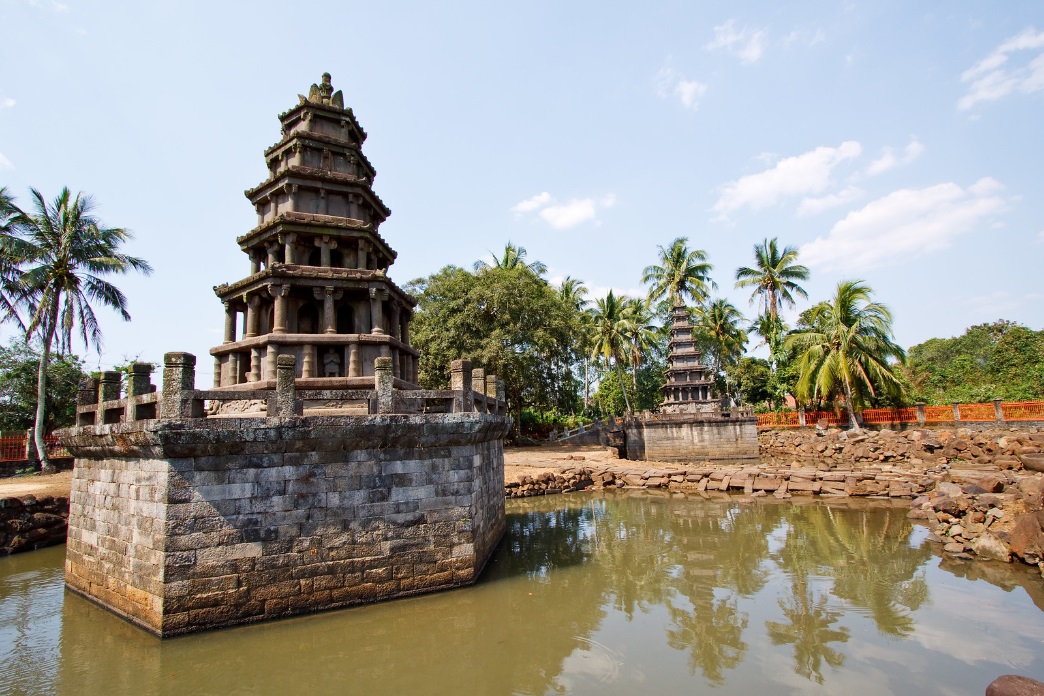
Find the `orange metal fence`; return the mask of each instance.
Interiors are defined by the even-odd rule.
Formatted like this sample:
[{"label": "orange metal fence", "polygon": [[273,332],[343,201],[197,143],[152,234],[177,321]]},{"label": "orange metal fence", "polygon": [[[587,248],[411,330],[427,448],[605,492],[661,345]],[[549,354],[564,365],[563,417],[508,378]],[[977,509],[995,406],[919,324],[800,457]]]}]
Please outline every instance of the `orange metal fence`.
[{"label": "orange metal fence", "polygon": [[[27,438],[23,435],[17,436],[7,436],[0,438],[0,461],[18,461],[25,460]],[[70,456],[67,450],[60,445],[58,436],[48,434],[45,438],[45,448],[49,457],[66,457]]]},{"label": "orange metal fence", "polygon": [[[997,421],[996,405],[991,403],[957,404],[959,419],[955,419],[954,405],[924,406],[924,423],[932,423],[961,421],[976,422]],[[862,423],[868,424],[919,423],[917,410],[915,406],[886,409],[868,409],[861,412]],[[1044,401],[1002,402],[1001,407],[1003,421],[1044,421]],[[799,414],[795,411],[757,414],[757,426],[762,428],[799,427]],[[828,425],[848,425],[848,414],[843,411],[837,414],[831,411],[818,411],[805,413],[805,424],[812,427],[824,419]]]}]

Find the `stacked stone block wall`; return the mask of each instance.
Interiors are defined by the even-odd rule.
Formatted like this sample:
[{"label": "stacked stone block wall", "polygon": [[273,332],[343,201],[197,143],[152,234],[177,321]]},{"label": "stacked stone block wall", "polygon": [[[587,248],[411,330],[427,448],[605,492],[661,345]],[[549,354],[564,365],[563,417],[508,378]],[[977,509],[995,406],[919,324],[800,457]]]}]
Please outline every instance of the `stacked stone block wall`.
[{"label": "stacked stone block wall", "polygon": [[750,418],[704,420],[697,417],[692,419],[678,418],[659,420],[633,419],[623,423],[627,459],[670,462],[679,461],[756,459],[759,455],[756,419]]},{"label": "stacked stone block wall", "polygon": [[503,461],[502,439],[509,425],[505,417],[482,414],[449,414],[438,417],[387,415],[362,417],[155,421],[84,427],[68,431],[63,440],[79,460],[74,477],[66,578],[67,586],[158,634],[166,636],[472,584],[504,532]]},{"label": "stacked stone block wall", "polygon": [[64,497],[43,496],[39,498],[29,496],[0,498],[0,556],[42,548],[63,543],[66,538],[66,521],[69,509],[69,500]]}]

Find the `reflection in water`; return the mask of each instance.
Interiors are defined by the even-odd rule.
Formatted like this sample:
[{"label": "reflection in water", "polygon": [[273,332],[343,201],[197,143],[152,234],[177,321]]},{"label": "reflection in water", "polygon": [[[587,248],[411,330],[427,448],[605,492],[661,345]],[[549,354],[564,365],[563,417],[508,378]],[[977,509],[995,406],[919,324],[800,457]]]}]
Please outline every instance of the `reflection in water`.
[{"label": "reflection in water", "polygon": [[[1004,656],[1017,655],[1019,672],[1044,679],[1044,616],[1032,603],[1041,601],[1040,581],[1001,564],[960,564],[943,573],[927,544],[913,542],[905,508],[861,504],[789,503],[626,491],[511,501],[507,537],[481,580],[474,588],[160,642],[61,588],[61,548],[0,559],[0,693],[114,694],[459,693],[504,694],[678,692],[708,686],[732,693],[799,691],[813,683],[824,693],[982,692],[995,675],[1012,671]],[[989,605],[975,616],[978,631],[1004,638],[1005,649],[986,655],[948,638],[972,606]],[[928,601],[937,586],[946,601]]]}]

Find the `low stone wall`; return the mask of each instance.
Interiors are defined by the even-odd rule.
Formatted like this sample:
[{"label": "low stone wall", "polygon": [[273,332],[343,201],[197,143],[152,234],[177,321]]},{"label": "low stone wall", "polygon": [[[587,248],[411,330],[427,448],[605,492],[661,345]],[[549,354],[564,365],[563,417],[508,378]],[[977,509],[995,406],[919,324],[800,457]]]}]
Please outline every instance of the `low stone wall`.
[{"label": "low stone wall", "polygon": [[0,555],[6,555],[64,543],[66,538],[69,509],[69,500],[64,497],[43,496],[38,499],[33,495],[18,497],[0,498]]},{"label": "low stone wall", "polygon": [[387,415],[347,417],[152,420],[65,430],[62,441],[78,459],[72,483],[66,570],[66,586],[155,633],[164,636],[416,594],[473,583],[505,530],[502,439],[510,422],[501,415],[462,413],[436,416]]},{"label": "low stone wall", "polygon": [[1044,447],[1044,432],[1035,426],[975,429],[965,428],[917,429],[898,431],[888,429],[855,431],[848,430],[807,428],[790,430],[765,431],[760,434],[761,455],[770,457],[805,459],[853,463],[888,462],[913,466],[933,466],[945,463],[964,463],[974,466],[996,465],[1001,468],[1018,468],[1021,464],[1020,456],[1040,453]]},{"label": "low stone wall", "polygon": [[687,462],[703,460],[755,460],[759,454],[756,419],[751,417],[708,420],[677,415],[672,417],[635,418],[624,421],[623,426],[625,451],[627,459],[667,462]]}]

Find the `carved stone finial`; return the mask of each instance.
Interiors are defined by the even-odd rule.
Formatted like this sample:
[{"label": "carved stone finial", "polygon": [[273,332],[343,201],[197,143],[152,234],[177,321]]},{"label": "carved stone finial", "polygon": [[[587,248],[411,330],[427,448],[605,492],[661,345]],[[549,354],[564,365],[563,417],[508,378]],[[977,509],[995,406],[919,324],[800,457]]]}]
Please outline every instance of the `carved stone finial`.
[{"label": "carved stone finial", "polygon": [[323,73],[321,83],[312,85],[307,98],[302,95],[298,95],[302,104],[308,102],[332,106],[343,109],[343,96],[341,90],[334,91],[332,85],[332,79],[330,73]]}]

